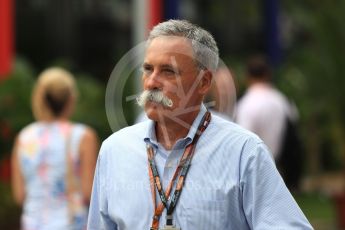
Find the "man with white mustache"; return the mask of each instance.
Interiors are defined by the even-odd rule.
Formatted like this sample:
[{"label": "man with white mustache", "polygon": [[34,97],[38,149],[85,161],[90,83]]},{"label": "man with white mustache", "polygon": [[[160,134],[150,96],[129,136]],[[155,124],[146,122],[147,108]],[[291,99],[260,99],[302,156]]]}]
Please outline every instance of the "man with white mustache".
[{"label": "man with white mustache", "polygon": [[215,40],[209,32],[189,22],[180,20],[169,20],[154,27],[149,35],[142,70],[142,74],[144,92],[138,97],[138,104],[143,107],[149,120],[123,129],[113,134],[102,144],[96,169],[89,215],[88,229],[148,230],[169,229],[197,230],[280,229],[313,229],[286,187],[276,168],[267,148],[256,135],[230,122],[210,113],[202,103],[205,96],[210,89],[213,76],[218,64],[218,50]]}]

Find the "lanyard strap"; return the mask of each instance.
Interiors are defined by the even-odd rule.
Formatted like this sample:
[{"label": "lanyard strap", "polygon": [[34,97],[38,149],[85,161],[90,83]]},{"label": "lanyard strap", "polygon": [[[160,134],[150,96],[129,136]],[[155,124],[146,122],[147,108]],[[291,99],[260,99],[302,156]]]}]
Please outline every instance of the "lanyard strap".
[{"label": "lanyard strap", "polygon": [[[150,230],[157,230],[159,226],[159,220],[162,213],[165,207],[167,210],[167,225],[172,225],[172,215],[181,194],[185,179],[189,170],[194,153],[197,141],[198,141],[201,135],[207,127],[211,119],[211,115],[209,111],[207,111],[200,123],[197,131],[193,139],[192,143],[187,146],[183,154],[172,178],[164,194],[163,190],[162,185],[154,158],[153,148],[148,143],[147,147],[148,163],[150,181],[150,185],[152,196],[153,202],[155,209],[153,218]],[[168,206],[169,199],[172,188],[179,174],[180,174],[177,183],[175,191]],[[156,207],[156,196],[155,187],[157,190],[161,201]]]}]

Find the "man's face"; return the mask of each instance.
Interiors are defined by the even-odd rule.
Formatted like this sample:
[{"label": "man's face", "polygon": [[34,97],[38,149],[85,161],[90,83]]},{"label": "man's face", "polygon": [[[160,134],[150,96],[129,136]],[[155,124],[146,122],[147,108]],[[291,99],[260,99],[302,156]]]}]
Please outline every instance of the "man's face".
[{"label": "man's face", "polygon": [[161,118],[182,116],[192,111],[196,111],[202,100],[205,90],[202,86],[203,71],[200,72],[195,63],[191,43],[187,39],[180,37],[165,36],[155,38],[149,43],[147,48],[143,66],[143,84],[144,90],[161,90],[165,96],[171,99],[173,103],[173,107],[165,107],[158,103],[150,101],[146,103],[145,108],[148,117],[153,120],[157,121]]}]

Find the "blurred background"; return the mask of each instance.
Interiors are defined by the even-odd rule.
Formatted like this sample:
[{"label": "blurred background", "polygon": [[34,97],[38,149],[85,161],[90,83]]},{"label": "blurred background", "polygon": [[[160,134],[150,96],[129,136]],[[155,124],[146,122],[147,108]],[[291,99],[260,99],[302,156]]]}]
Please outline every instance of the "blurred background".
[{"label": "blurred background", "polygon": [[[292,193],[315,229],[342,229],[339,224],[345,220],[345,201],[343,193],[345,181],[345,106],[342,95],[345,91],[345,64],[344,60],[345,48],[345,1],[337,0],[322,1],[300,0],[158,0],[0,0],[0,209],[0,229],[19,229],[19,219],[20,209],[14,205],[10,191],[10,155],[14,139],[18,131],[33,120],[30,105],[31,89],[38,73],[52,65],[64,67],[76,75],[80,93],[74,120],[85,123],[95,128],[102,140],[112,133],[106,117],[104,99],[107,82],[113,68],[125,53],[135,45],[145,40],[148,30],[154,25],[163,20],[173,18],[187,19],[207,29],[214,35],[220,49],[220,57],[234,73],[238,98],[244,93],[244,63],[251,54],[260,52],[266,54],[274,68],[274,81],[279,89],[295,102],[300,112],[299,128],[304,149],[303,176],[299,191]],[[134,108],[129,106],[126,110],[126,118],[130,125],[135,119]],[[131,81],[126,89],[129,93],[137,83]]]}]

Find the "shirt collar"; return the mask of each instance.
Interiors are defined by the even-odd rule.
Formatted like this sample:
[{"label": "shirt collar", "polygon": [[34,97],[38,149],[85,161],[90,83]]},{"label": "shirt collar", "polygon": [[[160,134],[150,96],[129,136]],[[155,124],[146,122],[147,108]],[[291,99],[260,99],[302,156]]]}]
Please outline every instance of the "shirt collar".
[{"label": "shirt collar", "polygon": [[[176,143],[176,145],[183,144],[180,142],[182,142],[186,145],[190,143],[193,139],[197,131],[199,125],[204,115],[207,111],[207,110],[204,104],[201,104],[199,113],[193,122],[186,137],[183,138],[178,140]],[[144,140],[146,143],[150,143],[154,145],[156,148],[158,145],[158,144],[155,132],[155,122],[152,120],[150,120],[148,128],[148,132],[146,134],[144,138]]]}]

